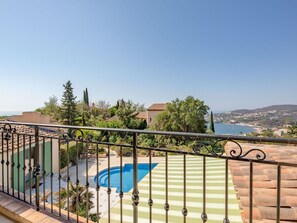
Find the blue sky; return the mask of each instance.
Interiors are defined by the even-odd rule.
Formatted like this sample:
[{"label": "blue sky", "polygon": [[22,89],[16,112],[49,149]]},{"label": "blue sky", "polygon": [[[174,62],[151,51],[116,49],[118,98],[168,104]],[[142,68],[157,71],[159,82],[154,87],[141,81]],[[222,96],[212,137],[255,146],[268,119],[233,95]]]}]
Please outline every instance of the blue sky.
[{"label": "blue sky", "polygon": [[230,0],[226,1],[214,0],[205,1],[195,0],[127,0],[109,1],[89,0],[52,0],[32,1],[0,0],[0,111],[31,110],[43,106],[50,96],[55,95],[60,99],[63,91],[63,85],[67,80],[71,80],[78,99],[82,99],[83,91],[87,86],[91,101],[105,100],[113,104],[119,98],[129,99],[147,106],[155,102],[165,102],[191,95],[206,102],[214,111],[229,110],[243,108],[255,108],[275,104],[297,104],[296,88],[297,78],[297,0],[253,0],[246,1]]}]

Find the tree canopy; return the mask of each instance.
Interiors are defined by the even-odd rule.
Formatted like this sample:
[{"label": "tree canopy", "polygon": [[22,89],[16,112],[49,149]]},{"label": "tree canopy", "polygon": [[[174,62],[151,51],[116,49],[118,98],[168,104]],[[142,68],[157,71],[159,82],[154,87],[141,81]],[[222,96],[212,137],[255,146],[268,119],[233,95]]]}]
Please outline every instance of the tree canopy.
[{"label": "tree canopy", "polygon": [[49,101],[44,103],[44,107],[36,109],[36,111],[37,111],[44,115],[48,115],[52,116],[55,120],[58,120],[59,118],[59,110],[58,99],[57,97],[53,95],[52,97],[49,97]]},{"label": "tree canopy", "polygon": [[136,119],[137,114],[141,111],[142,111],[144,106],[132,102],[131,100],[125,101],[122,99],[123,100],[119,100],[117,105],[118,107],[115,112],[115,116],[116,114],[121,122],[122,121],[125,128],[136,129],[142,129],[146,128],[146,123],[143,123],[143,121],[139,120]]},{"label": "tree canopy", "polygon": [[76,123],[77,115],[76,98],[73,93],[72,83],[69,81],[67,81],[66,84],[63,85],[64,89],[64,92],[62,96],[61,103],[61,122],[66,125],[75,125]]},{"label": "tree canopy", "polygon": [[158,129],[156,130],[171,131],[189,132],[206,133],[206,123],[205,116],[209,108],[204,102],[197,99],[189,95],[185,100],[181,100],[177,98],[167,105],[165,111],[158,115],[157,115],[155,123],[153,124],[153,128]]},{"label": "tree canopy", "polygon": [[89,102],[88,89],[86,88],[83,92],[83,101],[86,106],[87,109],[89,109],[90,103]]}]

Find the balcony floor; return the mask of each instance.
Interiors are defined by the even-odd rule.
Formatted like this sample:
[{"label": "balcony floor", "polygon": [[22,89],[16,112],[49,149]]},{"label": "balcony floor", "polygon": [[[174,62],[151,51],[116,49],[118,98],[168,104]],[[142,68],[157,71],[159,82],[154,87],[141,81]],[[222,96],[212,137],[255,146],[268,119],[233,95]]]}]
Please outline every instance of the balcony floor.
[{"label": "balcony floor", "polygon": [[1,215],[0,216],[0,222],[3,223],[12,223],[14,222]]},{"label": "balcony floor", "polygon": [[[37,211],[31,206],[15,198],[1,192],[0,193],[0,222],[3,223],[19,222],[34,223],[58,223],[74,221],[75,220],[74,216],[71,215],[69,221],[67,220],[60,219],[56,216],[47,212],[40,210],[39,212]],[[81,218],[78,222],[85,222],[85,218]],[[8,219],[2,215],[4,215],[8,217],[14,221]],[[65,212],[62,212],[62,215],[65,216]]]}]

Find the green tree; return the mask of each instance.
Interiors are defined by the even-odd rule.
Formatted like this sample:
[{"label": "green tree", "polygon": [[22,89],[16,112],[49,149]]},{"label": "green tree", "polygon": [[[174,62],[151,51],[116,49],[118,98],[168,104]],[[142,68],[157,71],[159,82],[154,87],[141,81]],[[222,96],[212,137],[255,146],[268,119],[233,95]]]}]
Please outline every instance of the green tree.
[{"label": "green tree", "polygon": [[[94,207],[94,205],[91,199],[95,196],[92,192],[87,191],[86,187],[82,185],[75,185],[70,182],[68,191],[66,188],[61,188],[61,197],[60,195],[61,203],[61,208],[68,210],[69,208],[69,212],[75,213],[78,212],[78,216],[79,215],[83,217],[86,217],[86,210],[87,204],[89,210]],[[69,203],[70,201],[69,207],[67,206],[67,202],[69,196]],[[59,193],[55,193],[57,197],[58,195],[59,197]]]},{"label": "green tree", "polygon": [[297,137],[297,125],[295,124],[296,125],[288,126],[287,129],[287,133],[283,135],[286,137]]},{"label": "green tree", "polygon": [[210,117],[210,123],[209,127],[210,131],[213,131],[211,132],[215,133],[215,129],[214,124],[213,114],[211,110]]},{"label": "green tree", "polygon": [[90,110],[91,114],[95,116],[100,116],[101,119],[106,119],[109,115],[109,110],[110,106],[109,102],[107,102],[103,100],[99,100],[95,105],[96,106],[92,106]]},{"label": "green tree", "polygon": [[117,100],[117,101],[116,105],[113,106],[108,109],[108,113],[109,117],[112,117],[116,115],[116,111],[118,110],[120,106],[120,101],[122,100]]},{"label": "green tree", "polygon": [[143,106],[138,104],[133,103],[131,100],[125,101],[122,98],[119,103],[118,108],[115,112],[115,113],[118,117],[120,121],[122,121],[125,128],[133,129],[137,129],[144,126],[144,123],[143,123],[139,120],[136,119],[137,114],[138,116],[139,111],[143,109]]},{"label": "green tree", "polygon": [[68,125],[74,125],[76,124],[77,114],[78,116],[77,109],[76,98],[73,93],[72,83],[69,81],[68,80],[64,86],[63,84],[64,90],[64,92],[61,101],[61,120],[63,124]]},{"label": "green tree", "polygon": [[83,93],[83,101],[86,106],[86,110],[89,110],[90,103],[89,102],[88,89],[86,88]]},{"label": "green tree", "polygon": [[265,129],[267,130],[263,130],[261,133],[261,136],[266,137],[275,137],[274,132],[270,129]]},{"label": "green tree", "polygon": [[173,101],[167,105],[165,111],[158,115],[154,124],[153,123],[153,128],[158,129],[156,130],[171,131],[187,132],[206,133],[206,123],[205,116],[209,108],[204,102],[194,98],[192,96],[188,96],[185,100],[179,100],[178,98]]},{"label": "green tree", "polygon": [[44,106],[45,107],[36,109],[36,111],[40,112],[41,114],[48,115],[52,116],[55,120],[58,120],[59,118],[59,110],[58,99],[57,97],[53,95],[53,96],[49,98],[49,101],[44,103]]}]

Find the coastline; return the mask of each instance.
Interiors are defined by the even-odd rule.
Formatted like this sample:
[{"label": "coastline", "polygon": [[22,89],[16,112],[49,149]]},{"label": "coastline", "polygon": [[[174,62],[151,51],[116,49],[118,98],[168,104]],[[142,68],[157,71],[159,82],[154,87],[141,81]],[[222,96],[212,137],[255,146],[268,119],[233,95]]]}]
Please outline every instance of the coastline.
[{"label": "coastline", "polygon": [[237,123],[228,123],[218,122],[220,123],[215,122],[215,126],[216,134],[220,134],[235,135],[240,135],[249,134],[249,133],[257,131],[253,126],[250,126]]},{"label": "coastline", "polygon": [[243,123],[236,123],[236,125],[245,126],[249,127],[255,130],[255,131],[252,132],[261,133],[264,129],[264,127],[261,127],[256,125]]}]

